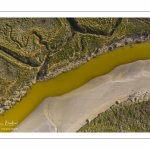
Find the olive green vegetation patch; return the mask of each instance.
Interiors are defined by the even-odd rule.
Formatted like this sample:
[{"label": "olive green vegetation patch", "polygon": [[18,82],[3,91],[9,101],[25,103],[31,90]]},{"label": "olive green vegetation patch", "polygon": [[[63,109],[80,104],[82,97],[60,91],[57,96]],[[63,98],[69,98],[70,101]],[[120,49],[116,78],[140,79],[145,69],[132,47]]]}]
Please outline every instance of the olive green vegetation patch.
[{"label": "olive green vegetation patch", "polygon": [[148,32],[150,31],[150,19],[147,19],[147,22],[143,21],[141,18],[141,21],[139,17],[139,19],[137,18],[138,19],[132,18],[124,18],[120,24],[115,30],[112,36],[113,37],[121,38],[126,36],[129,35],[137,33]]},{"label": "olive green vegetation patch", "polygon": [[66,61],[67,64],[70,61],[72,61],[76,59],[77,58],[76,55],[76,50],[78,54],[79,52],[80,54],[81,48],[82,50],[81,43],[80,44],[81,40],[80,33],[76,33],[78,34],[75,34],[70,42],[62,48],[55,54],[52,56],[48,64],[47,73],[49,73],[51,69],[55,68],[53,67],[57,68],[62,63]]},{"label": "olive green vegetation patch", "polygon": [[33,68],[27,65],[22,63],[19,61],[15,59],[9,55],[1,51],[0,54],[0,66],[1,70],[0,75],[0,101],[3,100],[8,100],[11,95],[15,95],[14,94],[16,90],[21,90],[27,81],[28,82],[32,82],[32,81],[36,76],[38,70],[37,68]]},{"label": "olive green vegetation patch", "polygon": [[83,34],[78,32],[76,33],[75,33],[70,42],[63,47],[56,53],[52,56],[48,63],[47,72],[47,74],[53,69],[61,66],[70,62],[72,62],[83,57],[90,56],[91,56],[92,53],[95,52],[95,48],[100,48],[105,44],[106,44],[108,40],[103,36],[99,36],[88,34]]},{"label": "olive green vegetation patch", "polygon": [[[3,50],[11,55],[15,55],[17,58],[21,57],[25,57],[29,59],[29,63],[34,64],[36,65],[34,66],[40,66],[43,61],[44,61],[45,57],[48,53],[52,54],[56,49],[62,46],[67,43],[68,38],[72,35],[70,27],[68,23],[65,19],[53,18],[1,18],[0,25],[0,33],[1,31],[0,38],[0,45],[8,50]],[[40,59],[42,60],[36,63],[36,59],[38,56],[38,60]]]},{"label": "olive green vegetation patch", "polygon": [[78,132],[149,132],[150,130],[150,100],[146,101],[144,101],[137,103],[130,103],[120,104],[117,106],[104,112],[99,114],[97,117],[77,131]]}]

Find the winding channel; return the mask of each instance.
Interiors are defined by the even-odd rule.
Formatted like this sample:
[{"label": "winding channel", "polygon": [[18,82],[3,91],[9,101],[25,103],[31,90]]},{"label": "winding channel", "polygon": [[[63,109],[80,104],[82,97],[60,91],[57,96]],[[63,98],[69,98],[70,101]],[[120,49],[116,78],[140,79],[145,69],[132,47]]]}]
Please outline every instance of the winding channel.
[{"label": "winding channel", "polygon": [[38,82],[34,85],[32,87],[27,93],[27,94],[21,101],[17,103],[10,109],[5,112],[4,116],[0,116],[0,132],[10,132],[15,125],[16,122],[16,124],[20,123],[23,119],[35,109],[41,101],[47,97],[50,97],[62,95],[77,88],[81,86],[90,80],[98,76],[100,76],[106,74],[116,67],[116,66],[133,62],[137,60],[143,60],[150,59],[150,42],[146,42],[148,43],[139,44],[135,44],[131,46],[126,46],[121,48],[117,48],[117,49],[106,54],[99,56],[98,57],[91,60],[78,68],[62,74],[55,78],[46,81]]}]

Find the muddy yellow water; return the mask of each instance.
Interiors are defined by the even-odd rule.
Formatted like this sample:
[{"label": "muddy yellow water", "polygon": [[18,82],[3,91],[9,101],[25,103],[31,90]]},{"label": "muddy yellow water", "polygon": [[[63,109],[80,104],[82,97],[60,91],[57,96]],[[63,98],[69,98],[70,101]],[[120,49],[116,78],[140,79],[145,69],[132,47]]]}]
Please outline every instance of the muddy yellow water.
[{"label": "muddy yellow water", "polygon": [[[93,78],[99,76],[103,75],[109,72],[117,66],[123,64],[129,63],[138,60],[150,59],[150,43],[148,42],[143,44],[132,45],[132,49],[130,46],[122,47],[124,48],[119,48],[113,51],[106,54],[100,56],[91,60],[87,63],[78,68],[73,70],[66,73],[64,73],[53,79],[47,80],[49,81],[38,82],[34,85],[32,87],[27,93],[27,96],[22,99],[21,102],[17,102],[11,109],[6,111],[4,115],[5,116],[0,116],[0,131],[3,132],[9,132],[18,124],[29,114],[32,112],[32,111],[44,98],[52,96],[56,96],[64,94],[68,92],[81,86]],[[14,129],[17,130],[17,127]]]}]

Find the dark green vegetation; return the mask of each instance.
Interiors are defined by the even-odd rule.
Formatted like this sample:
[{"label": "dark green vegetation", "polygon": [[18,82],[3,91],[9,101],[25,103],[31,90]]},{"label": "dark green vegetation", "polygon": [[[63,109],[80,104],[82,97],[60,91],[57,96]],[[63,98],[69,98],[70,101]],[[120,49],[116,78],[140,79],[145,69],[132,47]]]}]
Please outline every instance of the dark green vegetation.
[{"label": "dark green vegetation", "polygon": [[[63,66],[67,65],[71,62],[75,62],[84,58],[89,60],[95,56],[108,52],[109,51],[103,51],[99,54],[97,49],[101,49],[103,46],[130,35],[137,34],[139,35],[144,34],[150,31],[150,19],[144,18],[122,18],[66,18],[68,19],[62,18],[0,18],[0,65],[1,69],[0,74],[0,101],[2,107],[6,105],[5,101],[7,100],[12,102],[18,100],[23,97],[28,88],[34,83],[38,80],[43,80],[53,77],[49,75],[55,73],[55,76],[61,73],[56,70],[64,67]],[[24,90],[23,94],[21,92]]]},{"label": "dark green vegetation", "polygon": [[106,112],[101,113],[94,119],[89,123],[82,127],[78,132],[149,132],[150,130],[150,100],[146,101],[144,101],[136,103],[131,103],[131,102],[123,104],[120,104],[111,109],[104,111]]}]

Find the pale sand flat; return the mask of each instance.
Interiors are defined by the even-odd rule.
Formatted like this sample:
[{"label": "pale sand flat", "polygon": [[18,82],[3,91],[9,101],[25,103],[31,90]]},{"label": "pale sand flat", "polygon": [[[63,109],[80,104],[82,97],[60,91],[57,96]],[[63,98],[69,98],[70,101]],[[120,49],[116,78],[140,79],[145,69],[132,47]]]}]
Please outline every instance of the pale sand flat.
[{"label": "pale sand flat", "polygon": [[86,119],[92,119],[96,117],[99,113],[104,111],[107,109],[118,100],[122,101],[127,99],[128,95],[132,94],[139,91],[146,90],[150,90],[150,60],[142,60],[124,65],[119,66],[109,73],[103,76],[98,77],[93,79],[81,87],[64,95],[57,97],[51,97],[47,98],[29,115],[16,127],[18,128],[17,132],[75,132],[80,128],[86,123]]}]

